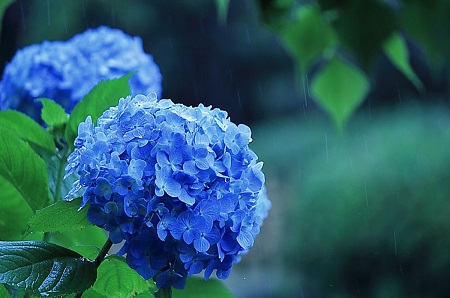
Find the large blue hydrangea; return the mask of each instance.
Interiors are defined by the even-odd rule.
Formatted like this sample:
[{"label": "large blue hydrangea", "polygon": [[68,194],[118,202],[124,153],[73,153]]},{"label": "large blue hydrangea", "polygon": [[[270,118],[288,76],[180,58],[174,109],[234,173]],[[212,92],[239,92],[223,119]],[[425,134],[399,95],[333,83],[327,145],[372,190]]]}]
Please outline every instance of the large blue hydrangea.
[{"label": "large blue hydrangea", "polygon": [[248,126],[231,123],[226,112],[201,105],[197,107],[187,107],[165,99],[157,101],[155,94],[121,98],[118,106],[108,109],[98,120],[98,125],[94,126],[90,117],[79,125],[75,151],[69,156],[66,177],[76,171],[79,178],[69,196],[85,188],[82,206],[89,203],[88,220],[110,232],[109,237],[115,243],[125,242],[119,254],[126,254],[127,263],[145,278],[155,278],[158,288],[174,287],[183,289],[187,276],[205,271],[204,275],[207,280],[214,269],[219,278],[224,279],[229,275],[233,263],[252,246],[270,207],[270,202],[266,197],[262,164],[248,145],[251,140],[251,132]]},{"label": "large blue hydrangea", "polygon": [[65,42],[56,41],[52,42],[47,41],[26,47],[18,51],[11,62],[6,66],[0,86],[0,110],[9,109],[17,109],[37,119],[40,114],[40,110],[34,100],[40,97],[51,98],[63,106],[67,112],[71,111],[75,105],[79,101],[101,80],[117,78],[130,72],[136,71],[129,81],[133,95],[155,92],[160,95],[162,78],[158,67],[154,62],[152,56],[144,52],[141,39],[137,37],[132,37],[117,29],[111,29],[107,27],[100,27],[96,29],[90,29]]}]

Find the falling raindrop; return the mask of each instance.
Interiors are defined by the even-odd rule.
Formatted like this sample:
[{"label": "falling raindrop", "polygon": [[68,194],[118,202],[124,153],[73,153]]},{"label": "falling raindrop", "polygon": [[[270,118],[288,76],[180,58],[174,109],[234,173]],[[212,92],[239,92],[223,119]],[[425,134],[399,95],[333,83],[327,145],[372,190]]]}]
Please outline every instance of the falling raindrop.
[{"label": "falling raindrop", "polygon": [[273,297],[273,293],[271,279],[269,276],[268,281],[269,289],[270,297]]},{"label": "falling raindrop", "polygon": [[366,182],[364,182],[365,197],[366,201],[366,206],[369,207],[368,197],[367,186]]},{"label": "falling raindrop", "polygon": [[364,132],[364,145],[366,153],[370,154],[369,153],[367,141],[366,135]]},{"label": "falling raindrop", "polygon": [[327,133],[325,133],[325,139],[326,155],[326,160],[328,164],[329,162],[329,155],[328,146]]},{"label": "falling raindrop", "polygon": [[84,5],[84,0],[82,0],[81,3],[82,4],[83,16],[86,18],[87,17],[86,12],[85,3]]},{"label": "falling raindrop", "polygon": [[259,255],[260,260],[263,260],[263,255],[261,245],[258,245]]},{"label": "falling raindrop", "polygon": [[22,22],[22,26],[24,31],[26,31],[26,25],[25,16],[23,4],[23,1],[21,1],[20,4],[20,10]]},{"label": "falling raindrop", "polygon": [[242,108],[241,100],[240,96],[240,93],[238,90],[237,95],[239,107],[241,110]]},{"label": "falling raindrop", "polygon": [[308,97],[309,98],[310,96],[310,92],[309,83],[308,74],[305,74],[306,85],[306,89]]},{"label": "falling raindrop", "polygon": [[50,10],[50,0],[47,0],[47,13],[48,25],[52,24],[51,23]]},{"label": "falling raindrop", "polygon": [[252,42],[252,40],[249,28],[250,27],[246,26],[247,39],[248,39],[249,44],[253,43]]},{"label": "falling raindrop", "polygon": [[115,13],[115,7],[113,6],[111,6],[111,11],[112,23],[114,27],[116,26]]},{"label": "falling raindrop", "polygon": [[396,235],[396,231],[395,228],[393,232],[394,238],[394,247],[395,255],[397,255],[397,242]]},{"label": "falling raindrop", "polygon": [[307,85],[307,76],[302,76],[303,91],[304,95],[304,103],[306,107],[308,106],[308,102],[307,98],[309,97],[309,91]]},{"label": "falling raindrop", "polygon": [[64,24],[65,28],[66,36],[68,36],[67,19],[67,17],[66,8],[64,4],[63,3],[63,8]]}]

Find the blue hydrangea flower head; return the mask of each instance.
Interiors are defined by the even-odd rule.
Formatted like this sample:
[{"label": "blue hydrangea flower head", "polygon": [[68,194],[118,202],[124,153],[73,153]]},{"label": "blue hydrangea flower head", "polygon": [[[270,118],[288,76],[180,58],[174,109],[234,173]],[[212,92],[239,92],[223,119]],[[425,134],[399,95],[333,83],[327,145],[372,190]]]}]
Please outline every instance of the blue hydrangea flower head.
[{"label": "blue hydrangea flower head", "polygon": [[119,254],[126,254],[127,263],[145,278],[154,278],[159,288],[170,287],[183,288],[187,276],[204,271],[205,280],[209,278],[214,270],[219,278],[226,279],[239,256],[251,248],[270,207],[270,202],[266,195],[262,162],[258,162],[256,154],[250,149],[251,131],[247,126],[233,124],[223,110],[203,106],[189,107],[164,99],[158,101],[155,94],[123,98],[119,101],[119,105],[104,112],[94,126],[90,117],[79,125],[74,152],[69,156],[66,177],[75,172],[80,176],[69,196],[84,188],[82,207],[89,203],[88,220],[110,232],[109,237],[115,243],[125,242]]},{"label": "blue hydrangea flower head", "polygon": [[56,41],[52,42],[47,41],[26,47],[18,51],[12,60],[5,68],[2,80],[0,84],[0,109],[17,109],[37,119],[40,114],[40,110],[34,101],[37,97],[45,97],[53,99],[64,107],[68,113],[97,83],[103,80],[117,78],[130,72],[135,71],[129,82],[131,87],[132,94],[147,94],[154,92],[161,95],[161,74],[151,55],[144,53],[141,38],[129,36],[120,30],[106,27],[100,27],[96,29],[90,29],[65,42]]}]

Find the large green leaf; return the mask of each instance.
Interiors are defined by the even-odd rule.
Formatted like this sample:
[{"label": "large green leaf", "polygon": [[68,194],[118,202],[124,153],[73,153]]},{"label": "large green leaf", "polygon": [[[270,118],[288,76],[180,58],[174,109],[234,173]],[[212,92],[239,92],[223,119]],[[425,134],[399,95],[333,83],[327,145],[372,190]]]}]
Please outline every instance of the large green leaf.
[{"label": "large green leaf", "polygon": [[82,228],[81,230],[73,230],[69,231],[52,233],[50,237],[50,242],[58,244],[67,247],[81,254],[86,257],[95,258],[98,254],[100,249],[105,243],[108,237],[106,232],[101,228],[93,225]]},{"label": "large green leaf", "polygon": [[320,106],[330,114],[339,129],[342,129],[345,123],[354,111],[363,101],[369,90],[369,83],[367,78],[362,72],[352,65],[337,58],[333,58],[315,77],[312,83],[312,95]]},{"label": "large green leaf", "polygon": [[6,179],[0,176],[0,190],[1,188],[0,197],[0,240],[21,240],[27,227],[27,222],[33,214],[33,211],[16,188],[11,185]]},{"label": "large green leaf", "polygon": [[395,33],[385,42],[384,47],[384,51],[387,56],[395,66],[400,71],[414,84],[417,89],[422,90],[424,87],[421,81],[413,70],[409,61],[409,52],[404,38],[397,33]]},{"label": "large green leaf", "polygon": [[232,298],[233,296],[229,290],[225,286],[221,281],[214,279],[210,279],[206,281],[202,278],[190,276],[192,277],[188,277],[185,289],[179,290],[173,289],[173,298],[207,298],[211,297],[218,298]]},{"label": "large green leaf", "polygon": [[450,25],[449,13],[450,9],[450,3],[448,0],[418,1],[406,1],[401,13],[399,19],[405,32],[417,41],[421,49],[425,51],[433,67],[440,73],[443,63],[450,58],[450,41],[448,37]]},{"label": "large green leaf", "polygon": [[45,242],[39,241],[21,241],[17,242],[0,242],[0,283],[4,283],[27,291],[33,294],[39,294],[43,296],[52,296],[65,295],[84,291],[91,286],[95,282],[97,274],[96,269],[96,264],[75,252],[59,246]]},{"label": "large green leaf", "polygon": [[81,203],[81,198],[70,201],[59,201],[36,212],[29,222],[29,226],[28,233],[45,232],[61,232],[73,230],[80,230],[85,227],[92,225],[87,219],[86,215],[88,208],[84,208],[79,211],[78,210]]},{"label": "large green leaf", "polygon": [[128,96],[130,93],[130,88],[128,82],[129,78],[134,74],[130,73],[117,79],[102,81],[91,90],[75,107],[70,115],[68,125],[66,129],[66,139],[69,144],[72,144],[77,134],[78,127],[79,123],[85,121],[86,117],[90,115],[94,124],[100,115],[109,108],[118,104],[120,98]]},{"label": "large green leaf", "polygon": [[292,54],[296,61],[297,65],[301,67],[302,71],[306,71],[314,61],[324,54],[326,50],[331,48],[336,42],[336,38],[335,33],[331,25],[326,22],[319,9],[313,5],[308,5],[304,6],[300,6],[297,12],[295,20],[293,23],[285,27],[281,32],[283,43],[287,50]]},{"label": "large green leaf", "polygon": [[[4,129],[0,129],[0,175],[10,183],[10,187],[14,187],[33,210],[37,210],[42,208],[48,204],[50,200],[49,193],[47,172],[44,161],[31,148],[28,144],[21,140],[13,133]],[[8,200],[3,189],[0,193],[0,200]]]},{"label": "large green leaf", "polygon": [[57,103],[53,100],[44,98],[41,98],[40,101],[43,105],[41,116],[42,120],[49,126],[52,127],[61,126],[67,123],[68,119],[68,116],[63,107]]},{"label": "large green leaf", "polygon": [[98,269],[98,276],[99,276],[92,289],[99,294],[111,298],[121,298],[132,297],[135,295],[146,292],[152,297],[150,293],[154,291],[155,287],[152,281],[147,281],[140,276],[136,271],[130,268],[123,258],[115,256],[110,256],[101,263]]},{"label": "large green leaf", "polygon": [[14,133],[15,135],[24,140],[42,148],[51,153],[55,153],[55,146],[54,141],[52,135],[48,132],[32,119],[28,116],[20,112],[13,110],[5,110],[0,112],[0,127],[7,129]]}]

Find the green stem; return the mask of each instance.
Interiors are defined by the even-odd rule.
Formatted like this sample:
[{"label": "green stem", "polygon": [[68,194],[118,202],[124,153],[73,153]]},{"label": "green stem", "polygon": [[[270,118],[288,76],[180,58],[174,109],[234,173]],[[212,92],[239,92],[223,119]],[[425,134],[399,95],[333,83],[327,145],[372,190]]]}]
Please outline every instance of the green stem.
[{"label": "green stem", "polygon": [[[108,238],[107,240],[100,251],[94,262],[96,262],[95,263],[97,267],[98,268],[103,260],[104,260],[108,252],[113,244],[111,240]],[[77,293],[74,298],[81,298],[84,292],[80,292],[82,293]]]},{"label": "green stem", "polygon": [[50,242],[51,237],[51,233],[47,232],[44,232],[43,239],[43,241],[48,242]]},{"label": "green stem", "polygon": [[62,149],[60,157],[58,155],[59,163],[58,174],[57,181],[55,189],[54,202],[58,201],[60,198],[61,192],[61,188],[63,181],[67,156],[68,156],[69,148],[70,147],[66,146]]},{"label": "green stem", "polygon": [[97,266],[98,267],[105,258],[113,243],[112,242],[109,237],[108,238],[97,257],[96,256],[95,262]]},{"label": "green stem", "polygon": [[[66,161],[69,152],[69,148],[70,147],[66,146],[61,149],[60,154],[56,156],[59,162],[57,174],[57,179],[55,187],[55,190],[52,203],[54,203],[60,200],[61,192],[62,185],[64,177]],[[51,237],[51,233],[45,232],[44,234],[43,241],[49,242]]]},{"label": "green stem", "polygon": [[155,293],[155,298],[171,298],[172,296],[172,289],[171,287],[169,288],[162,288],[158,289]]}]

